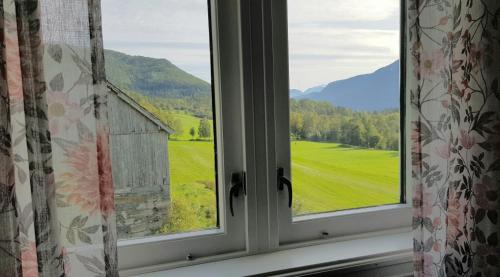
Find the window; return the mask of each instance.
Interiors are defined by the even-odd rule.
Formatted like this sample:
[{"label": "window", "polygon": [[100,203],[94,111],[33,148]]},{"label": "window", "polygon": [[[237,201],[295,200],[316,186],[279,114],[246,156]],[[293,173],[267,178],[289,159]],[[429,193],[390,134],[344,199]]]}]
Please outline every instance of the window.
[{"label": "window", "polygon": [[[284,2],[273,10],[275,20],[274,33],[287,32],[289,37],[274,38],[275,76],[276,167],[285,180],[279,187],[278,199],[279,237],[280,245],[291,243],[403,226],[404,216],[409,216],[409,210],[405,204],[406,194],[404,179],[406,174],[404,116],[405,104],[400,68],[401,31],[400,16],[401,7],[399,1],[366,2],[360,1],[288,0],[284,10]],[[290,181],[293,188],[293,198],[289,207],[291,198],[286,189],[286,178]]]},{"label": "window", "polygon": [[[212,87],[212,74],[208,6],[206,1],[191,1],[189,6],[173,1],[150,1],[144,4],[133,1],[120,1],[121,9],[116,9],[116,1],[104,1],[103,10],[106,71],[110,89],[109,98],[112,155],[118,230],[118,236],[122,239],[178,233],[218,228],[217,193],[216,129],[217,118],[214,109],[214,91]],[[155,13],[151,11],[160,8],[164,9],[166,13]],[[178,32],[181,28],[186,28],[184,32]]]},{"label": "window", "polygon": [[391,0],[374,3],[335,0],[184,0],[153,0],[142,3],[132,0],[103,0],[102,4],[106,67],[109,82],[111,115],[113,176],[117,193],[120,268],[125,269],[148,266],[174,267],[221,258],[258,253],[330,238],[408,227],[410,215],[404,180],[407,174],[405,152],[406,101],[403,92],[404,61],[400,63],[400,4]]},{"label": "window", "polygon": [[400,125],[399,38],[399,5],[396,0],[368,4],[359,1],[347,4],[343,1],[318,1],[288,0],[289,65],[290,101],[291,176],[294,186],[293,215],[301,215],[400,203]]},{"label": "window", "polygon": [[[108,90],[109,120],[111,131],[111,152],[118,228],[120,269],[177,261],[245,250],[244,216],[234,217],[230,215],[230,208],[226,200],[231,188],[232,174],[243,170],[243,155],[241,117],[235,107],[240,106],[239,73],[233,69],[239,62],[238,52],[230,53],[226,50],[236,41],[237,29],[217,16],[219,10],[231,10],[235,7],[228,1],[191,0],[187,1],[157,0],[144,2],[105,0],[102,4],[103,34]],[[243,215],[244,209],[241,196],[234,202],[234,209]],[[219,19],[225,24],[219,28]],[[220,56],[221,51],[228,54]]]}]

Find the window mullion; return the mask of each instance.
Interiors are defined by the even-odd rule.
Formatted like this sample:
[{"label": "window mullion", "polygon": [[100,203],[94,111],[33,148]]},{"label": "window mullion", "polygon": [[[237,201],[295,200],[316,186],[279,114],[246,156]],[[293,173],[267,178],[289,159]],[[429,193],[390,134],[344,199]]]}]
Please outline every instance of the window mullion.
[{"label": "window mullion", "polygon": [[276,194],[275,152],[274,137],[274,105],[273,82],[272,35],[271,12],[271,1],[254,1],[242,0],[242,8],[243,38],[245,98],[246,117],[247,147],[247,166],[249,182],[254,183],[255,187],[252,192],[255,197],[255,210],[249,210],[249,215],[255,215],[254,222],[249,221],[249,239],[249,246],[250,252],[262,252],[278,247],[277,219],[278,221],[277,203],[272,200]]}]

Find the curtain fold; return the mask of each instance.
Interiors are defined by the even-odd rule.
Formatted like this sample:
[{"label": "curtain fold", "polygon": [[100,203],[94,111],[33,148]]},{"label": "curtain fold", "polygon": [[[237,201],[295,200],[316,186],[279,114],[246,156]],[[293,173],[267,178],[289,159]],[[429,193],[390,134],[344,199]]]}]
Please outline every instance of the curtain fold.
[{"label": "curtain fold", "polygon": [[498,83],[500,76],[500,2],[495,0],[439,0],[433,1],[407,0],[407,73],[407,92],[410,98],[412,171],[413,193],[414,267],[416,276],[500,276],[499,222],[500,178],[500,89]]},{"label": "curtain fold", "polygon": [[107,101],[106,97],[99,0],[0,0],[0,213],[0,276],[117,276],[116,230],[111,171],[108,144]]}]

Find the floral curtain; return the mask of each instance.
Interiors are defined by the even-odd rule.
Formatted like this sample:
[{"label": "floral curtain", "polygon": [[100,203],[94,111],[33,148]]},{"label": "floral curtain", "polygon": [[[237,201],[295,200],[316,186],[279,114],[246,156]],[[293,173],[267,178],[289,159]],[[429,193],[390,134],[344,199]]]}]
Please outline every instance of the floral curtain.
[{"label": "floral curtain", "polygon": [[117,264],[115,219],[108,139],[105,85],[100,18],[100,0],[0,0],[0,223],[0,276],[117,276]]},{"label": "floral curtain", "polygon": [[414,258],[415,276],[500,276],[499,220],[500,178],[500,0],[407,0],[408,42],[407,84],[411,105],[411,143],[414,216],[413,220],[414,238]]}]

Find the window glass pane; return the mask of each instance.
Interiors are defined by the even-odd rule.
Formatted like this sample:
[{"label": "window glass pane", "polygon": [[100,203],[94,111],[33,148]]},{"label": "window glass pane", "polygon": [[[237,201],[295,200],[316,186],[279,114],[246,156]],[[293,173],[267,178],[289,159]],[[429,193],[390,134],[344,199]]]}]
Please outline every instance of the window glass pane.
[{"label": "window glass pane", "polygon": [[119,238],[123,239],[218,228],[214,123],[209,15],[207,0],[150,0],[146,1],[128,0],[102,0],[102,7],[106,72],[109,83],[109,93],[112,163]]},{"label": "window glass pane", "polygon": [[293,215],[302,215],[396,203],[400,202],[400,166],[399,143],[400,136],[399,37],[399,0],[367,1],[323,0],[288,0],[289,63],[290,85],[291,176],[294,186]]}]

